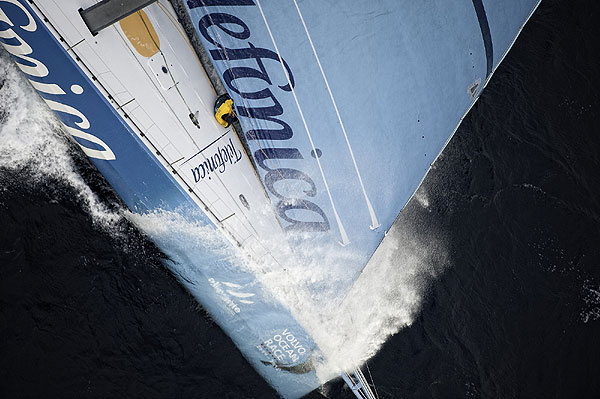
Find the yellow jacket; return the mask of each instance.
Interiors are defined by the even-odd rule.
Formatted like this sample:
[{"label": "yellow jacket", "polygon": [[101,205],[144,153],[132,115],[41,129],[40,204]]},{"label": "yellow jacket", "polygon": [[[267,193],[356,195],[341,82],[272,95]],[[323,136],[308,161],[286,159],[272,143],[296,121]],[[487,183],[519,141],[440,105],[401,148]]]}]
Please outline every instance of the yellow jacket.
[{"label": "yellow jacket", "polygon": [[222,118],[229,116],[230,116],[234,114],[233,107],[233,100],[231,99],[227,99],[224,103],[220,105],[215,114],[215,117],[218,122],[224,127],[228,127],[230,123],[226,120]]}]

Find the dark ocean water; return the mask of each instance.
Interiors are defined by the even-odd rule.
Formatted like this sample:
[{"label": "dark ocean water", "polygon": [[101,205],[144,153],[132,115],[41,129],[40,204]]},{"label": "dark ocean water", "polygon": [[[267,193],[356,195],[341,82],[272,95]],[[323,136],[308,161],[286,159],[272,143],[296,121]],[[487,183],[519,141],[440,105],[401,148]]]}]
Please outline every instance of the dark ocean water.
[{"label": "dark ocean water", "polygon": [[[368,363],[380,398],[600,398],[600,79],[600,7],[590,0],[544,0],[432,171],[418,194],[429,204],[414,200],[398,220],[416,227],[415,235],[434,231],[444,239],[450,264],[441,275],[429,282],[422,305],[411,326],[396,333]],[[39,173],[46,164],[10,166],[4,159],[0,173],[0,398],[273,398],[277,395],[252,369],[229,340],[161,264],[161,253],[122,218],[107,229],[78,189],[58,175]],[[118,209],[118,201],[102,179],[80,154],[73,150],[70,160],[107,209]],[[352,398],[341,382],[336,380],[309,397]],[[7,83],[0,91],[0,99],[14,96],[14,87]],[[1,101],[0,118],[3,122],[11,102]]]}]

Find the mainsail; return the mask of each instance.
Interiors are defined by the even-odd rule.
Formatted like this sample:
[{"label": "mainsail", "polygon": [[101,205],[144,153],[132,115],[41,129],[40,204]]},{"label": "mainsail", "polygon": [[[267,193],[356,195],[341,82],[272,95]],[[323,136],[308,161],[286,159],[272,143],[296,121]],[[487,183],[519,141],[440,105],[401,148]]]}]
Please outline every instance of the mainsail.
[{"label": "mainsail", "polygon": [[[324,360],[305,324],[265,286],[233,249],[239,248],[264,271],[292,268],[301,271],[304,264],[319,264],[324,253],[342,274],[315,289],[329,291],[328,300],[341,302],[467,112],[540,0],[475,0],[414,2],[394,0],[365,1],[351,0],[335,4],[318,1],[220,0],[157,1],[143,9],[131,8],[102,21],[94,20],[99,8],[115,1],[75,0],[0,0],[0,41],[70,134],[135,214],[161,213],[185,220],[202,238],[188,245],[176,231],[147,229],[150,236],[169,257],[167,266],[225,330],[257,371],[285,397],[300,397],[321,384],[313,366]],[[182,26],[191,21],[200,52],[216,71],[218,82],[232,97],[242,132],[220,127],[212,116],[215,93]],[[229,243],[213,239],[223,233]],[[366,385],[359,378],[354,387]]]}]

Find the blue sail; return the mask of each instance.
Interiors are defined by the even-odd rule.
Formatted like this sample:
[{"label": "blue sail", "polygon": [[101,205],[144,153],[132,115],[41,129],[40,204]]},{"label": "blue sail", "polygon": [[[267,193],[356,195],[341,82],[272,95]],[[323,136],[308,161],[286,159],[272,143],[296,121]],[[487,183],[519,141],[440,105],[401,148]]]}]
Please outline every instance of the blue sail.
[{"label": "blue sail", "polygon": [[401,210],[409,200],[470,107],[475,102],[492,73],[539,1],[535,0],[483,1],[477,0],[413,2],[393,0],[368,2],[356,0],[332,3],[318,1],[220,0],[188,0],[186,5],[199,37],[233,100],[256,165],[281,223],[302,255],[309,259],[315,246],[354,254],[344,265],[349,276],[346,288],[362,270]]}]

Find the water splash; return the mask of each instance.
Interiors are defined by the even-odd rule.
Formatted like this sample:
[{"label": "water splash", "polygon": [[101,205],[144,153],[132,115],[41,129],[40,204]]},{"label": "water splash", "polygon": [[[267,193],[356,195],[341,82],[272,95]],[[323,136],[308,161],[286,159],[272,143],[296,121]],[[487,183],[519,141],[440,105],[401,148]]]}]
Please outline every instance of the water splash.
[{"label": "water splash", "polygon": [[[270,277],[262,283],[278,294],[313,337],[324,354],[325,362],[317,367],[318,376],[324,381],[339,375],[341,370],[349,370],[361,364],[374,355],[389,337],[411,324],[420,307],[429,283],[446,268],[448,259],[444,241],[431,232],[420,234],[407,218],[403,218],[393,226],[367,266],[348,292],[344,293],[344,299],[340,302],[324,295],[314,295],[313,286],[325,286],[345,274],[339,257],[331,256],[316,264],[303,265],[302,272],[287,279],[276,279]],[[295,287],[286,293],[281,287]],[[338,298],[343,293],[337,292]]]},{"label": "water splash", "polygon": [[228,258],[232,263],[253,274],[261,284],[285,305],[313,338],[321,350],[324,360],[316,365],[318,377],[324,382],[339,375],[342,370],[347,370],[359,365],[374,355],[386,340],[401,329],[411,324],[420,307],[429,282],[444,270],[449,261],[443,239],[430,232],[421,231],[405,217],[391,229],[386,238],[350,291],[338,291],[335,287],[349,287],[348,274],[344,269],[344,263],[353,257],[346,252],[332,253],[330,248],[311,248],[320,255],[313,258],[311,262],[301,258],[286,246],[280,246],[277,258],[287,261],[256,262],[234,250],[222,235],[214,233],[214,229],[194,223],[174,212],[154,212],[146,215],[128,214],[128,218],[142,230],[152,237],[156,237],[176,252],[193,253],[201,247],[204,254],[207,250],[217,258]]},{"label": "water splash", "polygon": [[582,291],[582,299],[584,303],[583,307],[580,313],[580,319],[583,323],[587,323],[598,320],[600,319],[600,285],[596,285],[592,279],[586,279],[583,284]]},{"label": "water splash", "polygon": [[[263,286],[286,305],[312,336],[323,353],[325,361],[317,366],[317,373],[323,382],[338,376],[341,370],[351,369],[373,356],[386,340],[402,328],[411,324],[421,304],[428,282],[443,270],[448,261],[443,241],[430,232],[421,232],[410,216],[401,218],[392,228],[370,262],[348,293],[347,289],[355,276],[348,274],[344,266],[356,256],[347,250],[337,252],[327,248],[311,248],[312,260],[299,258],[296,251],[281,243],[265,243],[267,247],[278,246],[280,261],[253,262],[233,249],[222,235],[214,233],[212,228],[198,225],[173,212],[156,212],[143,215],[133,214],[120,208],[110,210],[102,203],[85,182],[75,165],[74,158],[80,156],[80,150],[64,133],[58,120],[33,90],[5,53],[0,50],[0,82],[4,81],[0,103],[0,120],[0,167],[18,172],[34,186],[53,184],[67,186],[74,192],[95,223],[103,228],[117,231],[124,217],[151,236],[160,236],[183,252],[199,247],[208,248],[215,257],[235,258],[235,263],[252,272]],[[426,208],[429,200],[421,189],[415,197],[420,205]]]},{"label": "water splash", "polygon": [[[0,93],[0,168],[17,172],[23,177],[23,184],[31,184],[37,189],[50,185],[63,185],[69,187],[97,225],[101,227],[114,227],[122,217],[119,210],[113,211],[100,201],[83,179],[74,162],[74,157],[81,156],[77,146],[63,131],[61,123],[30,85],[5,51],[0,48],[0,80],[3,84]],[[3,180],[0,184],[1,189],[7,189],[7,182]],[[54,193],[61,191],[50,187]]]}]

